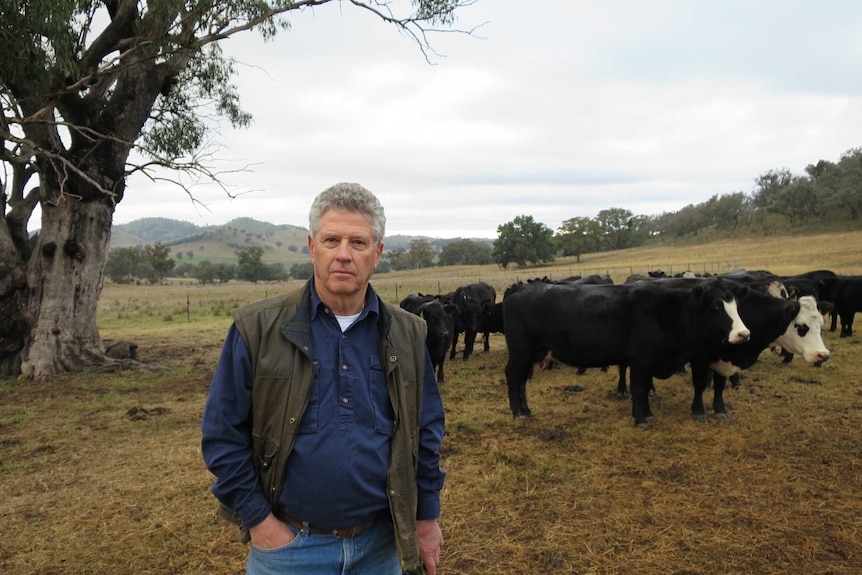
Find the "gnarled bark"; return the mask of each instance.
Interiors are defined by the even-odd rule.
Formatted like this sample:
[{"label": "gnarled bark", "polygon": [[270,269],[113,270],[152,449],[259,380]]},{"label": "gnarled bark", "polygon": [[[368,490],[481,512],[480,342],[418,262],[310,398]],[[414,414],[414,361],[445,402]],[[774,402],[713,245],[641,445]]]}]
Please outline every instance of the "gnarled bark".
[{"label": "gnarled bark", "polygon": [[21,353],[21,374],[28,377],[43,378],[67,371],[78,371],[103,362],[105,358],[96,323],[96,311],[103,284],[113,207],[101,202],[78,202],[70,196],[64,194],[56,204],[43,206],[42,226],[27,268],[27,298],[29,315],[32,323]]}]

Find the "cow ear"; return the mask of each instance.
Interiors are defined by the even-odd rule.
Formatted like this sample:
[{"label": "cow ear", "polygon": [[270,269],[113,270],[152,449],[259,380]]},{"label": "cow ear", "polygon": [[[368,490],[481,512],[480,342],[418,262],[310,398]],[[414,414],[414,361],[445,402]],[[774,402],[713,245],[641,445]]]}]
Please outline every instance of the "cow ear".
[{"label": "cow ear", "polygon": [[788,289],[788,299],[792,300],[797,301],[799,297],[799,291],[797,287],[794,286]]}]

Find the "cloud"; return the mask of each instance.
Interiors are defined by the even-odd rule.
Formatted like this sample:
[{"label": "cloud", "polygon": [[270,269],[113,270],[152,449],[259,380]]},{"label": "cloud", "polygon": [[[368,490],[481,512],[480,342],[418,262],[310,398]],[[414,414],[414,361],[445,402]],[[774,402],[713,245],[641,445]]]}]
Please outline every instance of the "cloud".
[{"label": "cloud", "polygon": [[222,127],[218,166],[228,171],[248,166],[250,171],[226,173],[223,180],[233,192],[247,192],[230,201],[217,186],[199,185],[194,193],[210,210],[196,211],[184,193],[134,177],[116,213],[115,224],[155,214],[215,225],[239,216],[305,226],[312,196],[337,181],[358,181],[381,196],[388,213],[388,232],[437,236],[496,237],[496,227],[520,215],[530,215],[554,229],[571,217],[592,217],[603,208],[620,207],[645,216],[674,210],[716,195],[751,191],[757,175],[784,167],[796,173],[820,159],[836,161],[842,152],[858,146],[862,125],[862,79],[852,71],[862,68],[862,4],[848,1],[803,2],[779,1],[589,1],[547,0],[539,5],[482,0],[460,13],[458,24],[466,28],[488,21],[471,37],[449,33],[432,38],[440,54],[430,66],[414,43],[368,14],[340,2],[291,16],[292,28],[267,44],[252,34],[228,40],[224,50],[241,62],[237,81],[244,106],[255,115],[254,125],[245,131]]}]

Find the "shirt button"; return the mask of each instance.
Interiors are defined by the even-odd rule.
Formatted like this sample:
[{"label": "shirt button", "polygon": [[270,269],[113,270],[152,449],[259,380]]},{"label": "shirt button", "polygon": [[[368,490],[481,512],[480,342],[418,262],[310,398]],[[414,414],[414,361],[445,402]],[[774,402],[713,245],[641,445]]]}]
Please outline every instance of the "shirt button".
[{"label": "shirt button", "polygon": [[342,370],[344,371],[348,370],[348,366],[347,364],[343,364],[341,367]]},{"label": "shirt button", "polygon": [[346,404],[349,403],[349,399],[347,397],[343,397],[345,398],[342,398],[342,403]]}]

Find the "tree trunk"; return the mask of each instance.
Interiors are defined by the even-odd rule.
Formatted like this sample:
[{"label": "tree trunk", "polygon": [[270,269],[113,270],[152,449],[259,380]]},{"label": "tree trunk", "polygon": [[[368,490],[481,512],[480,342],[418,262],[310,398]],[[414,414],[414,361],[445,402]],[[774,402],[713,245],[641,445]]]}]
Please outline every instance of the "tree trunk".
[{"label": "tree trunk", "polygon": [[105,357],[96,322],[97,307],[103,283],[114,206],[102,201],[80,201],[67,194],[57,194],[61,199],[54,204],[42,202],[42,226],[26,269],[28,316],[31,325],[24,335],[24,345],[20,352],[20,372],[22,376],[42,379],[67,371],[78,372],[105,362]]}]

